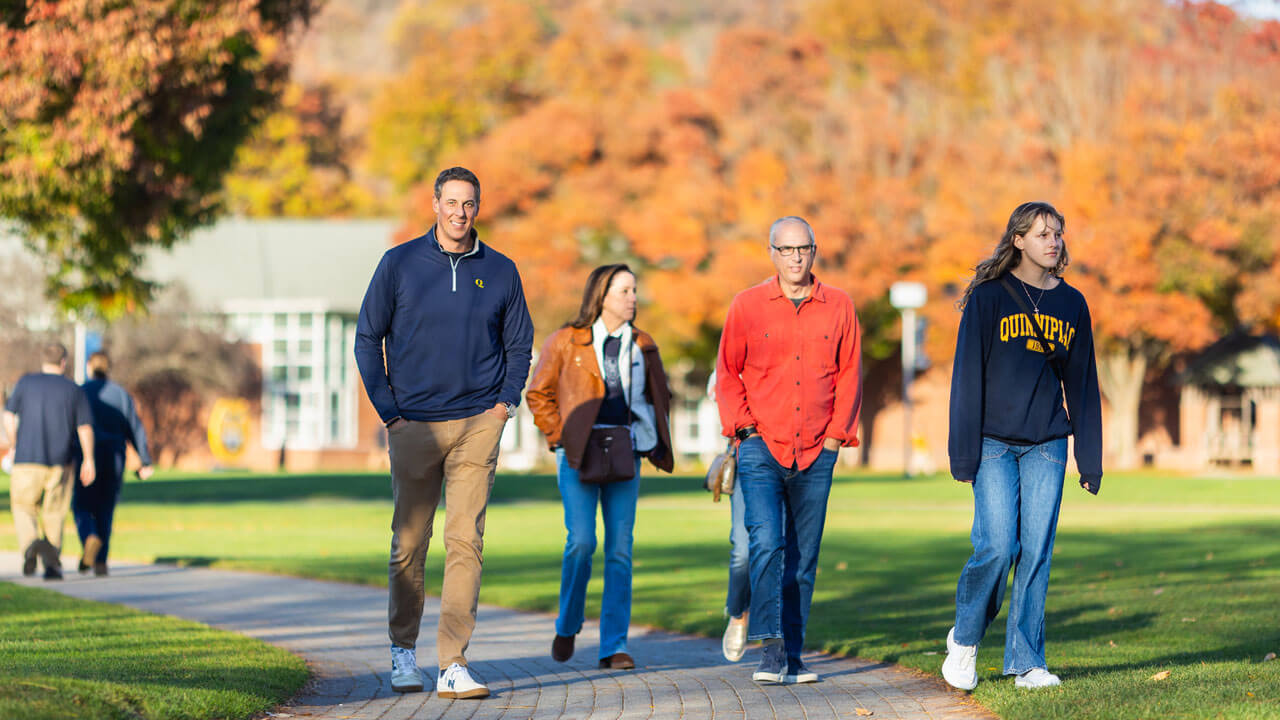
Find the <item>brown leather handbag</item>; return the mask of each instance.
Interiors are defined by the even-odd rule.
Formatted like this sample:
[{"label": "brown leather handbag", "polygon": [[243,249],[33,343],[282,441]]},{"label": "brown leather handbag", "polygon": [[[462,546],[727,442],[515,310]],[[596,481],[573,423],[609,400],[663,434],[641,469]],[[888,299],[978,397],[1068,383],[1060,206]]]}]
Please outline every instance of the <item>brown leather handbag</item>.
[{"label": "brown leather handbag", "polygon": [[593,428],[590,433],[579,472],[580,482],[591,484],[602,484],[625,481],[633,478],[635,474],[635,457],[629,428],[624,426]]}]

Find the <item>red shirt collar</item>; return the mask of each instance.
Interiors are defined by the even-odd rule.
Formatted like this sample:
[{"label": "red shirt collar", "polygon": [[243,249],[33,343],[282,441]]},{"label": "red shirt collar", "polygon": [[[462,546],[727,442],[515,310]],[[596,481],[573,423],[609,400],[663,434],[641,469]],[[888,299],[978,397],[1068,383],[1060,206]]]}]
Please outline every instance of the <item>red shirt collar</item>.
[{"label": "red shirt collar", "polygon": [[[773,275],[766,283],[769,288],[769,299],[773,300],[781,298],[787,299],[781,289],[780,282],[777,275]],[[819,302],[827,302],[825,295],[825,285],[818,280],[815,275],[811,273],[810,277],[813,283],[813,287],[810,297]]]}]

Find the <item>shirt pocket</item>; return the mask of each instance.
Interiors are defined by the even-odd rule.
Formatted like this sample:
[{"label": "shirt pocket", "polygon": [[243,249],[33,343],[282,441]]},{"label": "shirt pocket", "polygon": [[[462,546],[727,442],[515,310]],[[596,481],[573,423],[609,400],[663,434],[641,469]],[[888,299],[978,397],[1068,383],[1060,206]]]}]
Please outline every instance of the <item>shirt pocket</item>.
[{"label": "shirt pocket", "polygon": [[837,337],[829,331],[825,331],[822,335],[807,339],[804,344],[805,364],[810,367],[829,373],[836,371],[838,366],[838,351],[839,345]]},{"label": "shirt pocket", "polygon": [[775,329],[758,331],[753,334],[748,344],[745,365],[767,373],[778,368],[786,358],[788,349],[782,333]]}]

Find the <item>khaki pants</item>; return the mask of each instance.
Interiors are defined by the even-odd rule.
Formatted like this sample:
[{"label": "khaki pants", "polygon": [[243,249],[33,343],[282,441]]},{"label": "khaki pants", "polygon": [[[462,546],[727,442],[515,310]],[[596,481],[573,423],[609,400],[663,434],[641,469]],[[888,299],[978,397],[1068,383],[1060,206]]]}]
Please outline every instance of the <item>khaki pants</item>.
[{"label": "khaki pants", "polygon": [[71,502],[73,477],[70,467],[22,463],[14,466],[10,482],[11,505],[19,548],[24,553],[41,538],[41,523],[43,526],[43,536],[57,552],[61,550],[64,526]]},{"label": "khaki pants", "polygon": [[438,663],[442,669],[453,663],[466,664],[465,655],[474,627],[481,576],[484,523],[505,420],[487,412],[465,419],[435,422],[399,421],[391,430],[388,437],[394,508],[389,569],[389,635],[394,646],[415,648],[420,628],[425,595],[424,566],[435,515],[443,487],[446,506],[445,559],[437,634]]}]

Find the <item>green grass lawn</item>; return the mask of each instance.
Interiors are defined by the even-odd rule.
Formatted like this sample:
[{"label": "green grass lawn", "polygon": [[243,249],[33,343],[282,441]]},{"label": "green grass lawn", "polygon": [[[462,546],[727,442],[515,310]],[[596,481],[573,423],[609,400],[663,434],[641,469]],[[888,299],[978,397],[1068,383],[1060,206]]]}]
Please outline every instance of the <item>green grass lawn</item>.
[{"label": "green grass lawn", "polygon": [[[1007,718],[1280,718],[1280,662],[1262,662],[1268,652],[1280,652],[1280,478],[1112,474],[1096,498],[1069,482],[1061,518],[1047,614],[1048,663],[1066,682],[1060,689],[1019,693],[1000,675],[1004,614],[992,626],[979,653],[978,701]],[[383,474],[264,476],[230,474],[199,476],[165,475],[126,486],[113,541],[114,557],[238,568],[384,585],[390,518],[389,479]],[[885,660],[938,674],[959,571],[967,556],[972,503],[968,488],[942,477],[905,480],[883,475],[840,477],[833,491],[808,637],[811,647]],[[714,504],[693,478],[645,477],[637,522],[633,621],[713,637],[721,633],[729,516],[727,503]],[[553,477],[501,476],[489,512],[482,602],[548,611],[556,608],[564,529]],[[437,590],[443,553],[437,535],[428,562],[428,590]],[[7,513],[0,511],[0,549],[15,545]],[[588,613],[598,614],[599,578],[590,589]],[[1167,680],[1149,679],[1168,669]]]},{"label": "green grass lawn", "polygon": [[309,674],[301,658],[256,640],[186,621],[144,613],[113,605],[70,598],[48,590],[0,583],[0,717],[28,720],[147,720],[246,717],[269,709],[295,694]]}]

